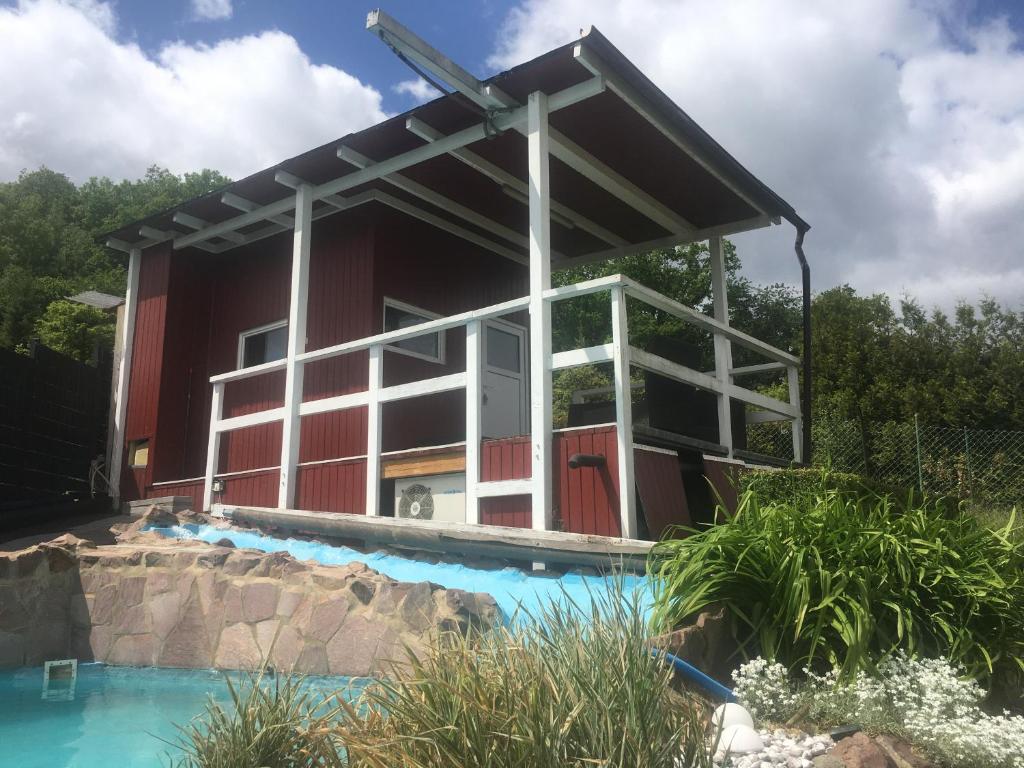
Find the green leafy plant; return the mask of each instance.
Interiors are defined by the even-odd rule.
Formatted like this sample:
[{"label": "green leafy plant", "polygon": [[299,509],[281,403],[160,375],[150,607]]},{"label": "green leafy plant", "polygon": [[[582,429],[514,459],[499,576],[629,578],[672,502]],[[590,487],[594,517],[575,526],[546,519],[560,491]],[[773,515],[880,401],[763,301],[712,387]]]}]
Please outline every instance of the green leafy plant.
[{"label": "green leafy plant", "polygon": [[661,542],[652,553],[651,572],[657,579],[657,617],[678,625],[713,603],[728,605],[747,653],[757,652],[792,669],[838,667],[845,676],[870,667],[899,648],[912,655],[943,656],[965,667],[976,679],[987,680],[997,669],[1017,674],[1024,668],[1024,545],[1013,535],[1015,516],[1001,529],[991,530],[971,515],[932,503],[914,506],[896,503],[891,497],[868,493],[856,495],[832,489],[826,474],[815,494],[795,494],[790,502],[763,503],[751,490],[742,495],[736,514],[725,523],[682,539]]},{"label": "green leafy plant", "polygon": [[673,692],[670,667],[650,653],[647,622],[638,596],[611,592],[586,613],[568,603],[547,607],[536,621],[528,617],[500,630],[464,637],[452,634],[421,658],[410,655],[406,664],[396,667],[394,677],[369,686],[358,703],[349,705],[338,734],[352,766],[510,767],[583,766],[634,767],[711,766],[705,737],[706,709],[703,702]]},{"label": "green leafy plant", "polygon": [[238,768],[242,767],[303,768],[315,766],[339,766],[343,764],[334,740],[332,726],[339,711],[337,705],[306,684],[301,676],[284,675],[267,678],[261,673],[250,673],[239,682],[225,675],[231,702],[227,708],[210,698],[203,714],[181,727],[177,746],[183,754],[177,763],[178,768]]}]

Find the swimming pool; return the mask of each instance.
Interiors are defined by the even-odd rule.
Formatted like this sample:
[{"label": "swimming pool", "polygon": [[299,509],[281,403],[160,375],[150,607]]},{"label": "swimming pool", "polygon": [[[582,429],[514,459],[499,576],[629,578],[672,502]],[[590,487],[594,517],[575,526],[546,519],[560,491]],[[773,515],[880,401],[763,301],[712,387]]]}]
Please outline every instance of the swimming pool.
[{"label": "swimming pool", "polygon": [[[71,700],[43,699],[43,672],[41,668],[0,670],[0,765],[22,768],[148,768],[167,765],[181,753],[167,741],[175,742],[178,732],[174,724],[185,724],[202,712],[209,695],[222,704],[230,702],[224,673],[206,670],[112,667],[101,664],[81,664]],[[309,678],[307,684],[326,693],[345,688],[351,681],[346,678]]]},{"label": "swimming pool", "polygon": [[[541,605],[568,597],[584,611],[589,611],[594,599],[606,593],[611,585],[610,578],[571,572],[559,575],[534,574],[512,567],[491,570],[444,562],[425,562],[383,552],[364,553],[349,547],[291,538],[281,539],[252,530],[222,529],[207,525],[188,524],[170,527],[154,527],[147,529],[168,537],[198,539],[212,543],[227,538],[238,547],[258,549],[267,552],[286,551],[299,560],[310,560],[329,565],[340,565],[358,561],[398,581],[413,582],[429,581],[450,588],[489,593],[497,602],[507,621],[521,605],[524,611],[535,614]],[[621,579],[624,594],[636,593],[638,602],[648,614],[653,604],[653,591],[649,578],[634,574],[623,574],[614,578]]]}]

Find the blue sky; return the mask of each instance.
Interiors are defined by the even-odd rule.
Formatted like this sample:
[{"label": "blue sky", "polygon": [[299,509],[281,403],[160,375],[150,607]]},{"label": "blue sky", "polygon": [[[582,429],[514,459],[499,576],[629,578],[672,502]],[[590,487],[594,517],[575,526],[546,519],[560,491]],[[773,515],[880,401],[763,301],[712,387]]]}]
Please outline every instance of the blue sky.
[{"label": "blue sky", "polygon": [[156,51],[168,40],[180,38],[190,42],[212,44],[223,38],[259,33],[269,29],[278,29],[295,37],[314,63],[336,66],[377,87],[384,96],[384,108],[391,112],[403,111],[415,103],[410,96],[393,92],[391,85],[411,78],[410,70],[371,34],[364,30],[368,10],[381,7],[478,76],[491,74],[494,68],[488,66],[487,59],[493,53],[500,26],[513,3],[509,0],[418,2],[414,0],[398,0],[381,6],[350,0],[303,0],[299,2],[275,2],[268,0],[234,0],[232,18],[224,20],[197,20],[187,0],[176,2],[149,2],[137,0],[119,0],[117,8],[124,34],[134,37],[145,50]]},{"label": "blue sky", "polygon": [[[1024,0],[505,0],[426,2],[391,0],[383,8],[481,78],[574,39],[580,28],[593,24],[744,165],[786,199],[814,226],[806,242],[818,289],[846,281],[862,291],[916,296],[927,306],[952,307],[956,300],[990,295],[1017,309],[1024,304]],[[0,182],[43,164],[80,181],[95,175],[135,179],[154,163],[178,173],[209,167],[238,178],[407,109],[430,92],[395,88],[415,76],[365,27],[366,5],[351,0],[284,2],[254,0],[0,0],[0,71],[7,75],[0,90]],[[736,238],[747,275],[758,282],[796,282],[791,231],[780,227]]]}]

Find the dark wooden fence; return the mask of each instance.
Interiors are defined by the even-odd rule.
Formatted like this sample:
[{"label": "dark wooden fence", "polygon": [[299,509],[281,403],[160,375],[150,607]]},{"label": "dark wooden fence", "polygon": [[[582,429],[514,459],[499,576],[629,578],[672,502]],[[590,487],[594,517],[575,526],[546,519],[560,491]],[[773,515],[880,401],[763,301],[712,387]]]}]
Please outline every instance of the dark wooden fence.
[{"label": "dark wooden fence", "polygon": [[0,348],[0,528],[39,522],[37,518],[69,511],[63,508],[90,499],[89,472],[92,459],[104,453],[109,398],[110,354],[101,355],[96,365],[86,365],[34,342],[28,355]]}]

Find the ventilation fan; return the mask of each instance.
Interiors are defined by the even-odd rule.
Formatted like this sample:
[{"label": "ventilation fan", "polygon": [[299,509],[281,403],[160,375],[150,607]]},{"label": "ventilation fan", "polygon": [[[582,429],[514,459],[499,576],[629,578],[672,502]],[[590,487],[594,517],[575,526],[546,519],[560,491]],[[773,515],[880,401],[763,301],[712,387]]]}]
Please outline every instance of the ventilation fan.
[{"label": "ventilation fan", "polygon": [[434,499],[430,488],[420,483],[414,483],[404,488],[401,493],[398,506],[398,517],[403,518],[425,520],[432,520],[434,512]]}]

